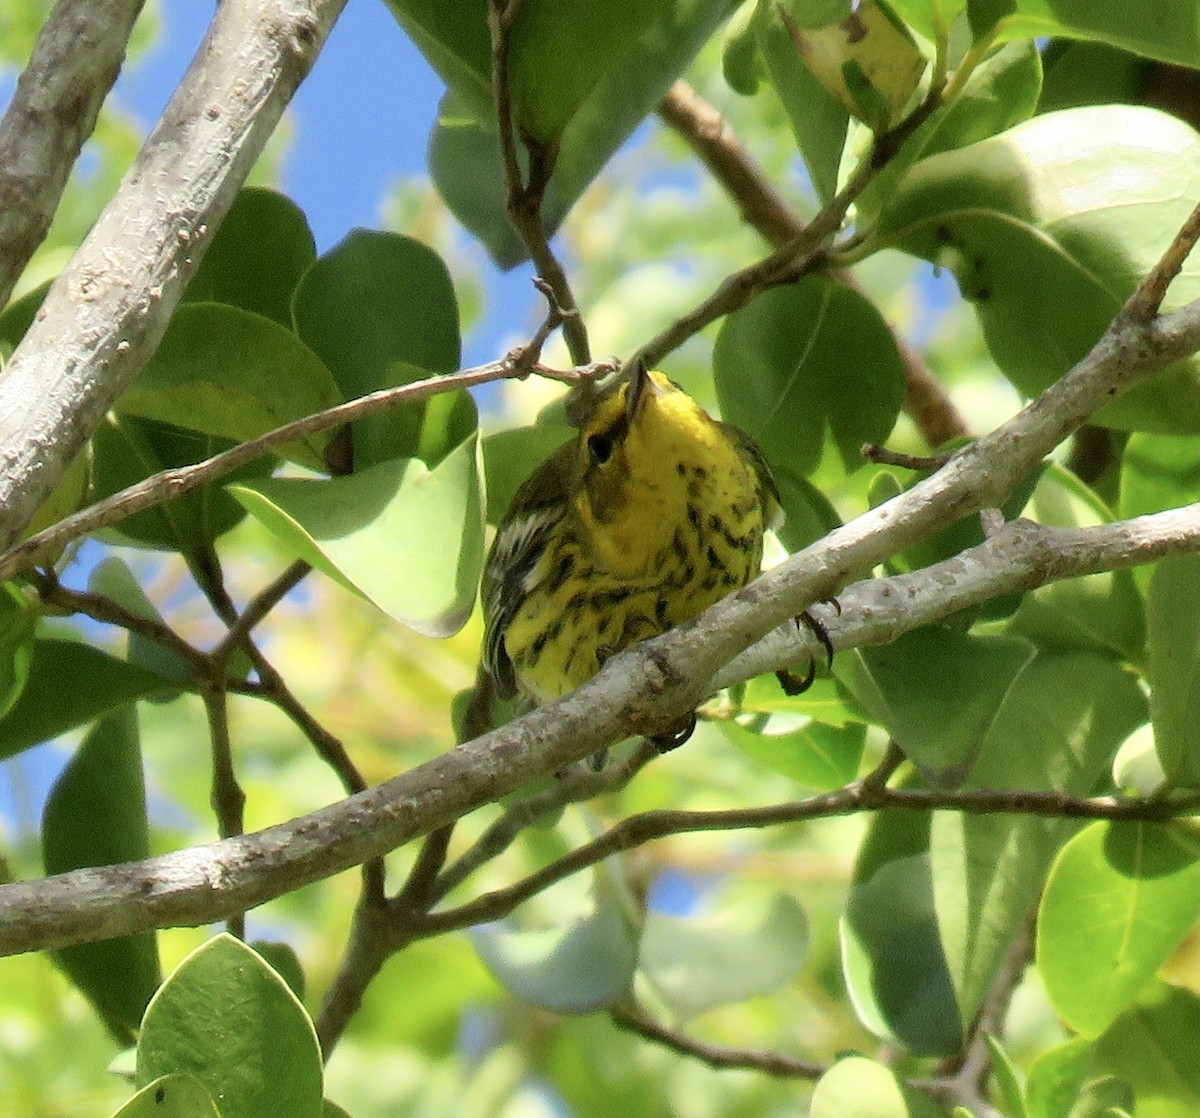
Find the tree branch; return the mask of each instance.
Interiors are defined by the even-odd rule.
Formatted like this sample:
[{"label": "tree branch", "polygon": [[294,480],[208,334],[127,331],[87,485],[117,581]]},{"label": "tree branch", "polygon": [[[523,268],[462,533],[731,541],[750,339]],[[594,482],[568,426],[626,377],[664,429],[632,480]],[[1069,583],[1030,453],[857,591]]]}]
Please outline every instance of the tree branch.
[{"label": "tree branch", "polygon": [[[1200,349],[1199,301],[1144,324],[1121,320],[1075,368],[1007,423],[961,450],[937,473],[831,533],[683,626],[612,657],[596,677],[570,694],[372,789],[300,818],[243,836],[136,863],[91,869],[0,887],[0,954],[53,947],[167,926],[210,922],[383,854],[514,790],[541,773],[562,769],[623,737],[654,731],[697,705],[720,669],[754,641],[927,535],[980,509],[998,507],[1019,480],[1092,412],[1163,366]],[[1180,806],[1052,801],[1019,793],[959,794],[940,803],[912,802],[911,806],[1136,818]],[[1194,509],[1156,515],[1189,535],[1194,531]],[[820,798],[805,811],[830,814],[860,808]],[[1076,573],[1051,562],[1046,578]],[[952,590],[954,569],[947,566],[943,597]],[[1147,557],[1165,553],[1156,541],[1145,545]],[[732,820],[714,816],[706,826],[728,826]],[[1138,518],[1149,529],[1157,518]]]},{"label": "tree branch", "polygon": [[135,163],[68,266],[51,287],[37,319],[13,355],[0,384],[0,547],[8,547],[19,535],[118,396],[153,353],[192,273],[291,97],[312,64],[345,0],[226,0],[219,6],[204,42]]},{"label": "tree branch", "polygon": [[[801,236],[805,227],[799,216],[789,207],[726,124],[721,114],[681,79],[673,84],[658,106],[659,116],[682,137],[738,206],[741,216],[769,243],[779,248]],[[904,367],[906,387],[905,408],[930,446],[938,446],[954,438],[969,434],[968,424],[918,351],[893,328],[892,334]],[[841,284],[861,293],[861,288],[849,270],[835,269],[832,273]]]},{"label": "tree branch", "polygon": [[701,1041],[656,1023],[639,1012],[620,1005],[609,1010],[609,1017],[617,1027],[636,1034],[683,1055],[698,1059],[712,1068],[743,1068],[778,1077],[818,1079],[828,1070],[825,1066],[812,1062],[789,1057],[777,1052],[732,1047]]},{"label": "tree branch", "polygon": [[18,82],[11,102],[0,123],[0,307],[4,306],[31,256],[44,239],[83,144],[91,134],[102,105],[119,72],[131,31],[145,0],[58,0],[42,27],[28,63]]},{"label": "tree branch", "polygon": [[70,516],[0,554],[0,582],[10,578],[72,540],[117,523],[135,513],[191,492],[289,442],[410,402],[438,394],[533,372],[572,383],[611,372],[616,366],[611,359],[573,370],[556,371],[527,360],[531,352],[529,346],[512,351],[500,360],[485,365],[392,388],[383,389],[292,422],[192,465],[162,471]]}]

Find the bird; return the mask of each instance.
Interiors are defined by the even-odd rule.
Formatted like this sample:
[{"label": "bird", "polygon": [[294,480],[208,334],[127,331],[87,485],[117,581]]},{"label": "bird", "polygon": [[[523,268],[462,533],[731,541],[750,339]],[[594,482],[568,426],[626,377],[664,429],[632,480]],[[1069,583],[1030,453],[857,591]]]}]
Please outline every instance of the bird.
[{"label": "bird", "polygon": [[[485,563],[481,592],[485,627],[481,662],[498,695],[536,706],[560,697],[595,676],[610,656],[685,622],[755,577],[761,568],[765,532],[782,522],[781,495],[759,446],[739,428],[711,417],[689,394],[662,373],[637,362],[626,379],[595,401],[573,438],[542,462],[518,489],[498,529]],[[662,753],[685,742],[695,726],[692,712],[668,731],[648,738]],[[803,677],[779,676],[791,694],[812,684],[815,666]],[[803,614],[831,657],[832,648],[822,626]]]}]

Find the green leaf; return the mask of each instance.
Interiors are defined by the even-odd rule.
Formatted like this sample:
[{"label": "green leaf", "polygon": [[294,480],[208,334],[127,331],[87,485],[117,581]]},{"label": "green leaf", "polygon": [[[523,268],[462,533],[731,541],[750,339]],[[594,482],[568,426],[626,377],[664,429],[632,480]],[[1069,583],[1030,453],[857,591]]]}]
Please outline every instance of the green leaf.
[{"label": "green leaf", "polygon": [[1137,1118],[1193,1118],[1200,1106],[1200,1047],[1194,1042],[1200,1033],[1200,999],[1193,991],[1175,988],[1156,981],[1140,997],[1136,1006],[1128,1010],[1095,1042],[1093,1068],[1096,1073],[1118,1076],[1132,1085],[1137,1102]]},{"label": "green leaf", "polygon": [[253,950],[227,934],[219,934],[188,955],[155,995],[146,1013],[138,1048],[136,1082],[144,1085],[165,1074],[184,1071],[195,1076],[220,1103],[222,1118],[320,1118],[322,1111],[322,1066],[316,1035],[308,1015],[286,984]]},{"label": "green leaf", "polygon": [[90,722],[137,699],[176,694],[180,690],[178,682],[113,657],[95,648],[75,641],[59,639],[39,639],[34,644],[25,688],[17,702],[0,722],[0,758],[4,758]]},{"label": "green leaf", "polygon": [[1042,60],[1035,42],[1021,41],[1005,45],[987,58],[971,74],[958,97],[937,109],[904,143],[868,186],[856,203],[860,224],[872,224],[888,204],[901,178],[921,158],[978,142],[1014,126],[1032,115],[1037,107],[1042,78]]},{"label": "green leaf", "polygon": [[[446,266],[434,251],[417,241],[398,234],[356,230],[316,262],[305,276],[297,292],[294,307],[298,333],[325,362],[347,399],[457,370],[461,357],[456,297]],[[355,468],[363,469],[389,459],[420,455],[425,412],[434,404],[409,404],[353,424]]]},{"label": "green leaf", "polygon": [[747,728],[734,722],[721,722],[720,729],[729,741],[754,761],[787,777],[803,787],[819,790],[832,790],[849,782],[857,773],[865,742],[866,727],[860,723],[836,727],[809,719],[799,728],[774,732]]},{"label": "green leaf", "polygon": [[[507,193],[501,173],[501,153],[494,121],[490,118],[481,119],[465,111],[455,91],[451,89],[443,96],[428,147],[429,172],[440,195],[455,218],[482,242],[497,265],[506,270],[526,259],[527,249],[507,216]],[[552,230],[564,216],[554,188],[543,206],[543,223]]]},{"label": "green leaf", "polygon": [[892,429],[904,397],[903,367],[891,333],[875,306],[862,296],[833,281],[811,276],[794,285],[770,290],[726,319],[716,340],[713,357],[715,382],[722,415],[755,438],[770,462],[806,475],[818,466],[827,433],[833,438],[848,473],[862,465],[861,448],[864,442],[884,443]]},{"label": "green leaf", "polygon": [[261,940],[254,940],[250,945],[253,949],[285,982],[299,1000],[303,1002],[305,994],[305,978],[301,962],[294,949],[287,943]]},{"label": "green leaf", "polygon": [[985,1038],[992,1061],[992,1072],[1003,1107],[1004,1118],[1028,1118],[1019,1073],[1009,1054],[997,1038],[988,1033]]},{"label": "green leaf", "polygon": [[[334,378],[319,358],[288,329],[265,317],[221,303],[189,303],[179,307],[158,350],[130,388],[117,401],[116,410],[240,443],[291,421],[341,403],[344,399]],[[331,435],[327,431],[278,449],[279,454],[317,469],[324,468],[323,450]]]},{"label": "green leaf", "polygon": [[886,0],[891,11],[930,42],[944,41],[948,36],[953,25],[967,5],[965,0]]},{"label": "green leaf", "polygon": [[[587,186],[656,105],[728,13],[730,0],[676,0],[668,5],[658,1],[648,7],[652,18],[641,35],[600,78],[572,115],[559,140],[555,164],[542,207],[542,221],[548,235],[553,233]],[[470,85],[448,80],[453,95],[445,99],[430,144],[430,169],[436,186],[459,221],[483,241],[496,263],[507,268],[526,258],[527,252],[508,221],[490,91],[482,108]],[[479,75],[490,84],[486,37]],[[471,22],[455,5],[455,25]],[[418,0],[438,6],[441,0]],[[437,69],[434,55],[425,51]]]},{"label": "green leaf", "polygon": [[1150,797],[1158,794],[1167,782],[1155,748],[1153,729],[1149,723],[1139,727],[1123,742],[1114,759],[1113,768],[1113,782],[1116,788],[1128,794]]},{"label": "green leaf", "polygon": [[1125,3],[1097,3],[1093,0],[968,0],[967,6],[972,30],[977,41],[990,33],[999,41],[1017,38],[1055,37],[1101,41],[1148,57],[1195,68],[1200,57],[1200,26],[1192,0],[1155,0],[1152,19],[1142,5]]},{"label": "green leaf", "polygon": [[791,894],[777,893],[749,903],[742,901],[734,909],[704,916],[678,917],[652,911],[647,914],[641,940],[639,968],[666,1003],[676,1020],[682,1021],[722,1005],[734,1005],[754,996],[771,994],[793,980],[803,965],[808,944],[808,923],[803,907]]},{"label": "green leaf", "polygon": [[500,925],[483,925],[467,930],[472,942],[485,966],[506,989],[529,1003],[563,1014],[588,1013],[618,1001],[628,990],[637,965],[639,937],[617,902],[599,904],[592,912],[567,927],[528,931],[508,931]]},{"label": "green leaf", "polygon": [[190,1074],[179,1073],[162,1076],[148,1084],[114,1114],[111,1118],[222,1118],[212,1097],[201,1082]]},{"label": "green leaf", "polygon": [[[1053,581],[1022,596],[1021,605],[1010,621],[1010,630],[1047,650],[1081,648],[1140,662],[1142,658],[1146,633],[1144,608],[1131,572],[1124,570]],[[1069,471],[1051,463],[1039,481],[1025,514],[1038,522],[1053,527],[1081,528],[1110,523],[1115,517],[1100,498]]]},{"label": "green leaf", "polygon": [[882,1038],[890,1038],[917,1055],[947,1056],[957,1052],[962,1042],[962,1022],[937,929],[928,846],[929,818],[919,813],[880,812],[871,823],[871,848],[886,851],[898,838],[903,842],[875,865],[866,845],[860,853],[850,898],[840,924],[843,968],[851,1001],[862,1024]]},{"label": "green leaf", "polygon": [[758,88],[761,75],[761,65],[756,36],[755,21],[757,6],[756,0],[743,0],[729,20],[722,38],[722,72],[726,82],[734,91],[745,96],[753,96]]},{"label": "green leaf", "polygon": [[1097,822],[1079,833],[1059,852],[1048,879],[1039,914],[1037,962],[1049,996],[1058,1014],[1076,1031],[1090,1038],[1100,1035],[1131,1003],[1197,921],[1196,899],[1200,892],[1200,844],[1195,835],[1177,825]]},{"label": "green leaf", "polygon": [[532,426],[498,431],[482,439],[482,453],[485,475],[488,522],[497,525],[502,521],[516,492],[537,466],[575,436],[576,432],[564,424],[540,423]]},{"label": "green leaf", "polygon": [[631,47],[652,25],[674,17],[674,0],[651,0],[631,6],[623,0],[523,0],[510,37],[510,86],[519,125],[544,144],[553,144],[561,135],[568,123],[605,75],[624,66]]},{"label": "green leaf", "polygon": [[852,1056],[840,1060],[822,1076],[815,1086],[809,1111],[810,1118],[943,1118],[942,1110],[927,1097],[908,1087],[892,1070],[864,1057]]},{"label": "green leaf", "polygon": [[2,583],[0,587],[0,725],[19,698],[27,682],[34,648],[34,633],[37,615],[30,601],[12,583]]},{"label": "green leaf", "polygon": [[287,197],[265,188],[251,187],[240,190],[183,296],[186,302],[215,302],[228,304],[271,319],[288,329],[292,328],[291,298],[303,274],[316,258],[315,243],[303,211]]},{"label": "green leaf", "polygon": [[769,0],[759,0],[756,27],[758,45],[768,77],[786,112],[818,198],[823,203],[828,203],[836,193],[839,167],[846,138],[849,115],[846,109],[826,90],[801,59],[788,24],[802,28],[816,27],[846,18],[850,12],[850,0],[837,0],[816,6],[795,0],[782,4]]},{"label": "green leaf", "polygon": [[1159,760],[1171,786],[1200,787],[1200,556],[1194,554],[1166,559],[1159,563],[1150,581],[1147,606],[1148,630],[1148,679],[1151,689],[1150,708]]},{"label": "green leaf", "polygon": [[[1055,791],[1075,796],[1087,794],[1110,764],[1117,747],[1146,717],[1146,702],[1134,679],[1102,657],[1081,653],[1039,654],[1017,675],[990,725],[967,786],[974,788]],[[941,812],[934,814],[930,838],[935,901],[941,938],[963,1020],[973,1020],[1015,935],[1025,926],[1054,854],[1070,825],[1059,819]]]},{"label": "green leaf", "polygon": [[1200,499],[1200,443],[1193,437],[1178,437],[1136,434],[1130,437],[1122,454],[1119,507],[1120,516],[1124,518],[1176,508]]},{"label": "green leaf", "polygon": [[846,18],[824,26],[804,28],[790,18],[785,7],[778,9],[801,59],[824,89],[876,133],[884,131],[900,119],[927,65],[905,27],[894,20],[889,11],[874,0],[863,0]]},{"label": "green leaf", "polygon": [[959,784],[981,749],[1016,676],[1032,660],[1035,650],[1024,640],[995,636],[976,636],[936,627],[927,627],[908,633],[889,645],[860,649],[855,655],[839,657],[834,667],[838,677],[869,715],[895,739],[908,757],[928,774],[935,774],[938,783]]},{"label": "green leaf", "polygon": [[1086,1081],[1080,1089],[1079,1095],[1067,1114],[1067,1118],[1130,1118],[1134,1107],[1134,1097],[1132,1087],[1125,1081],[1111,1075]]},{"label": "green leaf", "polygon": [[852,723],[863,723],[863,717],[856,707],[851,706],[834,678],[817,678],[808,689],[797,695],[787,695],[774,675],[763,675],[747,681],[738,705],[739,711],[767,714],[783,713],[804,715],[817,722],[833,727],[840,728]]},{"label": "green leaf", "polygon": [[1067,1114],[1080,1092],[1092,1055],[1092,1043],[1084,1038],[1078,1037],[1057,1046],[1043,1050],[1032,1063],[1027,1080],[1026,1100],[1029,1118],[1059,1118]]},{"label": "green leaf", "polygon": [[[881,217],[874,243],[914,253],[953,271],[965,298],[972,300],[996,364],[1023,394],[1035,396],[1086,354],[1183,223],[1200,191],[1200,137],[1181,121],[1146,108],[1105,105],[1042,115],[979,143],[921,160],[898,185]],[[1096,413],[1095,422],[1120,428],[1174,434],[1194,433],[1200,425],[1200,365],[1192,358],[1173,365]],[[1200,263],[1190,263],[1172,285],[1165,309],[1177,307],[1200,295]]]},{"label": "green leaf", "polygon": [[[44,811],[42,825],[43,861],[48,875],[86,867],[103,866],[143,859],[150,855],[144,783],[135,708],[130,704],[105,716],[95,724],[52,787]],[[56,961],[90,1002],[113,1035],[122,1043],[132,1044],[147,1005],[161,981],[156,935],[150,932],[64,948],[53,953]]]},{"label": "green leaf", "polygon": [[[95,500],[106,498],[160,471],[193,464],[228,448],[231,443],[179,428],[109,412],[92,436],[92,471]],[[199,489],[128,517],[102,532],[103,540],[187,554],[205,547],[243,520],[245,512],[221,487],[228,482],[265,476],[273,470],[276,461],[268,454]]]},{"label": "green leaf", "polygon": [[483,561],[484,521],[476,438],[473,434],[431,471],[418,458],[384,461],[353,475],[329,480],[267,479],[255,484],[230,487],[235,498],[277,537],[284,547],[398,620],[423,634],[444,636],[459,630],[470,614]]}]

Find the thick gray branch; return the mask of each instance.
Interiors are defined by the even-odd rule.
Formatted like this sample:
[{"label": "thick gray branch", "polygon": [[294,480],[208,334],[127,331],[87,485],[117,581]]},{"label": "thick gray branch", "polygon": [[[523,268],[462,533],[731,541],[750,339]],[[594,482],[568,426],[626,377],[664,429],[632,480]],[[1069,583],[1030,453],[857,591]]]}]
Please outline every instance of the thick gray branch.
[{"label": "thick gray branch", "polygon": [[[0,955],[59,946],[161,927],[201,924],[219,920],[384,853],[512,791],[549,770],[561,768],[644,726],[628,710],[653,711],[663,683],[663,667],[682,644],[688,630],[677,630],[610,660],[602,675],[569,696],[380,785],[304,817],[258,832],[136,863],[91,869],[0,887]],[[845,591],[843,616],[830,630],[839,646],[885,641],[994,593],[1153,559],[1182,550],[1200,550],[1200,505],[1113,525],[1068,531],[1015,522],[981,547],[915,574],[867,581]],[[795,644],[771,645],[768,637],[768,667],[795,657]],[[755,649],[736,662],[747,671],[759,671]],[[709,612],[714,619],[728,613],[728,601]]]},{"label": "thick gray branch", "polygon": [[118,395],[152,355],[189,278],[300,81],[308,71],[345,0],[223,0],[193,62],[130,172],[67,268],[51,288],[41,312],[0,379],[0,550],[13,543]]},{"label": "thick gray branch", "polygon": [[84,142],[91,134],[101,106],[121,67],[128,38],[145,0],[58,0],[47,18],[0,126],[0,308],[6,303],[19,276],[49,228],[63,190]]}]

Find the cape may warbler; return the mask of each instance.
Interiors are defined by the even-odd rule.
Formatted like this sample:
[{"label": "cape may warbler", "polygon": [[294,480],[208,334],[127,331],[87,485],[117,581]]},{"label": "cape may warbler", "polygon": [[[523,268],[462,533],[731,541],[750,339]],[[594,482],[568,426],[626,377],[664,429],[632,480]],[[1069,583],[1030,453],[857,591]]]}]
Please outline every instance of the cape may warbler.
[{"label": "cape may warbler", "polygon": [[[493,543],[485,569],[482,595],[486,626],[483,659],[501,697],[519,694],[536,705],[559,697],[595,675],[609,655],[688,620],[760,573],[764,531],[780,518],[779,494],[760,450],[744,432],[710,417],[691,397],[660,373],[638,368],[627,382],[599,401],[575,438],[541,464],[519,489]],[[691,717],[678,731],[653,741],[664,749],[682,743],[695,723]]]}]

